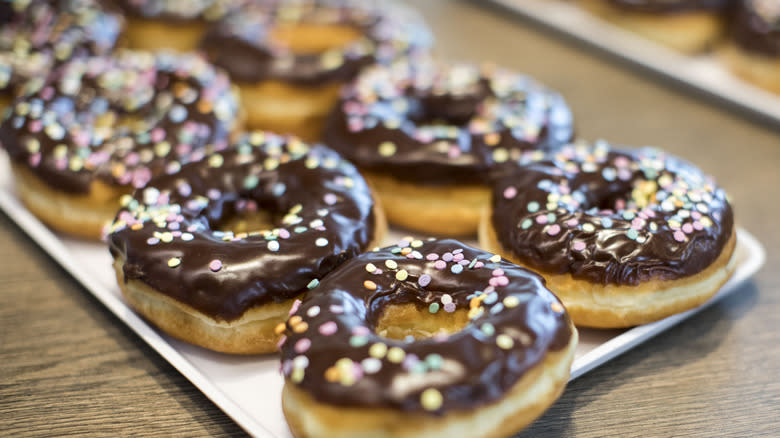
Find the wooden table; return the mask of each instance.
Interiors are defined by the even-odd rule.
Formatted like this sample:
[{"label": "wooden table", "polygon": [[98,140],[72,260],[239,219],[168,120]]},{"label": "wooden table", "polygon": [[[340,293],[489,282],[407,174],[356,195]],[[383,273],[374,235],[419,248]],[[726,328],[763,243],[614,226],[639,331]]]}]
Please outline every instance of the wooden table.
[{"label": "wooden table", "polygon": [[[602,138],[629,145],[658,145],[697,163],[731,193],[739,223],[759,237],[769,252],[766,267],[738,292],[664,334],[574,381],[555,405],[522,436],[576,436],[580,437],[629,436],[780,436],[780,273],[778,269],[780,240],[780,175],[780,134],[708,99],[701,99],[572,42],[557,37],[497,8],[482,8],[475,2],[429,0],[414,3],[424,12],[437,37],[439,52],[445,58],[495,62],[530,73],[563,93],[574,109],[579,135],[588,139]],[[0,218],[0,435],[62,435],[74,433],[94,435],[223,436],[242,435],[242,431],[183,377],[127,329],[4,216]]]}]

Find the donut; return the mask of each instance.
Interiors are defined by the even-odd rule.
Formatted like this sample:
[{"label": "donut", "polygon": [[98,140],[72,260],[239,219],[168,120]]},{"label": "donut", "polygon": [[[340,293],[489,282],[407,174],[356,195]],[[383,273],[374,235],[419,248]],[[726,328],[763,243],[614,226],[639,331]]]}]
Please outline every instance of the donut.
[{"label": "donut", "polygon": [[585,9],[612,23],[659,43],[684,53],[697,53],[712,47],[725,31],[724,14],[729,6],[731,0],[579,0]]},{"label": "donut", "polygon": [[600,328],[619,328],[648,323],[698,306],[711,297],[734,272],[736,235],[732,210],[723,190],[693,165],[657,149],[620,150],[600,141],[593,144],[581,143],[564,147],[554,154],[527,154],[521,159],[516,172],[497,181],[493,187],[492,204],[481,222],[479,240],[483,247],[542,274],[548,286],[563,302],[576,325]]},{"label": "donut", "polygon": [[747,0],[736,2],[734,15],[732,19],[730,40],[721,50],[722,57],[730,68],[738,75],[754,84],[780,94],[780,2],[773,0]]},{"label": "donut", "polygon": [[104,54],[112,49],[123,26],[123,22],[120,17],[101,8],[97,1],[89,0],[61,0],[56,2],[39,0],[5,0],[0,3],[0,109],[8,107],[21,85],[29,79],[45,77],[54,66],[75,56]]},{"label": "donut", "polygon": [[77,58],[60,66],[45,80],[32,80],[25,85],[25,91],[6,112],[0,128],[0,142],[9,155],[18,193],[30,211],[54,229],[79,236],[99,239],[104,225],[112,220],[119,208],[120,197],[145,184],[156,174],[176,171],[184,163],[199,159],[213,147],[229,144],[229,136],[237,126],[238,98],[231,90],[228,78],[198,56],[121,51],[114,56]]},{"label": "donut", "polygon": [[301,0],[290,1],[272,0],[249,4],[214,25],[205,38],[202,46],[210,60],[227,71],[240,88],[249,127],[284,133],[293,133],[310,140],[319,139],[323,120],[337,100],[339,87],[353,78],[362,67],[377,62],[386,62],[402,55],[425,50],[432,44],[432,37],[421,18],[413,11],[397,3],[377,0]]},{"label": "donut", "polygon": [[276,351],[279,336],[274,329],[285,319],[294,300],[317,285],[319,280],[346,260],[371,247],[383,237],[385,227],[383,216],[365,181],[351,164],[324,146],[308,146],[299,140],[261,132],[253,132],[242,137],[237,144],[208,156],[201,161],[183,166],[179,172],[154,179],[143,189],[123,199],[123,207],[110,229],[108,239],[118,282],[128,303],[156,326],[172,336],[209,349],[230,353],[250,354]]},{"label": "donut", "polygon": [[339,103],[329,116],[323,134],[324,141],[356,164],[377,191],[384,205],[394,206],[386,212],[391,223],[414,230],[441,235],[466,235],[476,233],[482,209],[490,202],[489,181],[524,150],[551,147],[569,142],[573,134],[572,113],[561,95],[545,87],[529,77],[505,69],[467,64],[444,64],[427,57],[413,57],[385,66],[378,65],[368,68],[343,90]]},{"label": "donut", "polygon": [[542,278],[499,257],[452,240],[424,241],[406,238],[396,245],[366,253],[343,264],[293,307],[290,318],[279,329],[286,334],[281,347],[282,367],[285,383],[282,394],[282,409],[294,437],[454,437],[508,437],[534,420],[560,395],[568,379],[578,335],[562,304],[546,287]]},{"label": "donut", "polygon": [[122,43],[129,48],[143,50],[153,50],[166,49],[184,52],[190,52],[196,50],[202,38],[211,24],[218,21],[247,0],[192,0],[188,1],[176,0],[113,0],[121,11],[125,14],[127,21],[127,28],[123,35]]}]

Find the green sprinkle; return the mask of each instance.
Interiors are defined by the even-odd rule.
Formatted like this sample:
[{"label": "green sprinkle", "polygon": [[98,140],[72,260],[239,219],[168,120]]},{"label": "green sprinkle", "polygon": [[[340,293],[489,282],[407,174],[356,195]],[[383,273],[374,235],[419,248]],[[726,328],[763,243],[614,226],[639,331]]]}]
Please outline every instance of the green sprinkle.
[{"label": "green sprinkle", "polygon": [[440,307],[439,303],[435,302],[434,302],[429,305],[429,309],[428,309],[431,314],[433,314],[437,313],[440,308]]},{"label": "green sprinkle", "polygon": [[307,288],[310,290],[316,288],[319,284],[319,280],[315,278],[308,283]]}]

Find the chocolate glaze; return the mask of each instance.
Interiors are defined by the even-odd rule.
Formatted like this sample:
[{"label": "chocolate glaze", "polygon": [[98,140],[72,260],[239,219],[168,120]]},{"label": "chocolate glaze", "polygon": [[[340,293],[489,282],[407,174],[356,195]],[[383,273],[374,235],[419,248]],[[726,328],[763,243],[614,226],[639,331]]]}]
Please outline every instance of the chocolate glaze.
[{"label": "chocolate glaze", "polygon": [[59,0],[55,1],[35,0],[12,0],[0,2],[0,93],[11,94],[21,84],[31,78],[44,76],[58,64],[77,56],[103,54],[111,50],[114,46],[123,26],[123,21],[119,16],[104,9],[99,2],[92,0]]},{"label": "chocolate glaze", "polygon": [[426,58],[419,57],[398,62],[391,66],[374,66],[364,71],[354,82],[344,89],[340,103],[330,116],[324,130],[324,141],[364,169],[425,184],[464,184],[485,183],[503,172],[505,165],[518,157],[523,150],[556,146],[568,142],[573,134],[572,116],[569,107],[560,95],[525,76],[501,69],[464,64],[443,65]]},{"label": "chocolate glaze", "polygon": [[[410,412],[441,414],[454,410],[467,410],[500,400],[529,369],[544,360],[548,352],[562,350],[571,340],[573,326],[556,297],[544,287],[544,280],[535,274],[492,255],[454,240],[422,241],[404,240],[396,246],[368,252],[347,262],[323,280],[303,301],[286,324],[286,340],[281,348],[282,368],[287,384],[294,384],[321,402],[333,405],[366,408],[387,408]],[[420,340],[395,340],[382,337],[375,332],[375,325],[387,305],[413,303],[423,312],[469,311],[470,321],[458,332]],[[425,390],[439,392],[441,404],[421,402]],[[372,282],[376,290],[367,288],[365,281]],[[456,274],[455,266],[463,270]]]},{"label": "chocolate glaze", "polygon": [[673,280],[693,275],[703,270],[716,260],[734,231],[733,213],[724,191],[692,164],[658,150],[648,148],[634,151],[613,149],[603,141],[592,145],[566,146],[553,156],[522,159],[516,174],[503,178],[494,185],[492,223],[502,246],[525,265],[546,273],[557,274],[569,273],[576,278],[604,284],[634,285],[651,280]]},{"label": "chocolate glaze", "polygon": [[772,57],[780,57],[780,3],[774,0],[745,0],[735,2],[735,10],[732,22],[732,31],[733,39],[741,48],[754,53]]},{"label": "chocolate glaze", "polygon": [[[429,48],[432,44],[431,34],[420,17],[413,11],[399,4],[383,2],[378,0],[361,1],[355,0],[314,0],[288,1],[273,0],[260,3],[251,3],[215,24],[205,37],[202,46],[212,62],[226,70],[235,81],[258,82],[266,80],[276,80],[294,84],[314,86],[326,83],[343,82],[353,78],[360,69],[375,62],[386,62],[406,53]],[[357,29],[362,36],[344,47],[330,50],[320,54],[307,54],[295,53],[281,43],[272,41],[268,36],[276,25],[308,24],[349,26]]]},{"label": "chocolate glaze", "polygon": [[51,187],[70,193],[88,193],[92,182],[97,179],[107,184],[118,186],[142,187],[153,175],[177,170],[181,164],[201,158],[209,148],[226,146],[231,131],[235,128],[238,103],[226,75],[220,73],[198,56],[160,53],[156,56],[141,52],[122,51],[111,57],[76,58],[61,66],[44,81],[34,80],[27,83],[24,93],[7,112],[0,128],[0,140],[13,160],[26,166]]},{"label": "chocolate glaze", "polygon": [[[217,320],[231,321],[240,317],[247,309],[271,302],[281,302],[305,292],[311,281],[321,278],[344,261],[365,250],[374,237],[373,199],[365,182],[354,167],[334,152],[322,146],[309,147],[299,141],[261,133],[254,133],[246,136],[234,146],[214,154],[199,162],[186,165],[177,174],[160,176],[125,201],[125,208],[120,211],[108,237],[112,256],[125,259],[124,269],[125,280],[137,280]],[[219,231],[219,224],[237,211],[255,208],[271,213],[276,228],[262,232],[243,234]],[[168,266],[171,258],[178,258],[180,264],[174,267]]]},{"label": "chocolate glaze", "polygon": [[613,7],[632,12],[657,14],[678,13],[683,13],[701,11],[708,11],[719,12],[725,10],[730,4],[730,0],[605,0]]}]

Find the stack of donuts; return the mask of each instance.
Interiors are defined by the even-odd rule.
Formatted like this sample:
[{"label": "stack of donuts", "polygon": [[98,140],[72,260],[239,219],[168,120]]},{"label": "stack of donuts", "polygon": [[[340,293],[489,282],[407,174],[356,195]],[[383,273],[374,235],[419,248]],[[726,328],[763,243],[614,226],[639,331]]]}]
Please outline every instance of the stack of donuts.
[{"label": "stack of donuts", "polygon": [[[580,327],[621,328],[650,322],[697,306],[712,296],[734,271],[736,238],[733,213],[724,191],[693,165],[655,148],[632,149],[574,139],[574,118],[563,96],[534,79],[499,66],[444,62],[431,55],[431,34],[415,11],[391,2],[344,0],[233,0],[169,1],[19,0],[0,4],[0,83],[6,96],[0,141],[10,160],[20,198],[33,213],[57,231],[108,242],[118,283],[128,304],[162,331],[196,345],[228,354],[280,353],[285,386],[281,402],[292,433],[298,437],[427,436],[506,436],[534,421],[560,394],[567,382]],[[383,248],[388,225],[438,238],[406,237]],[[450,239],[478,235],[481,250]]]},{"label": "stack of donuts", "polygon": [[642,36],[684,53],[695,54],[711,49],[716,50],[718,57],[736,74],[751,83],[780,94],[780,1],[776,0],[578,0],[585,9],[610,22],[630,30]]}]

